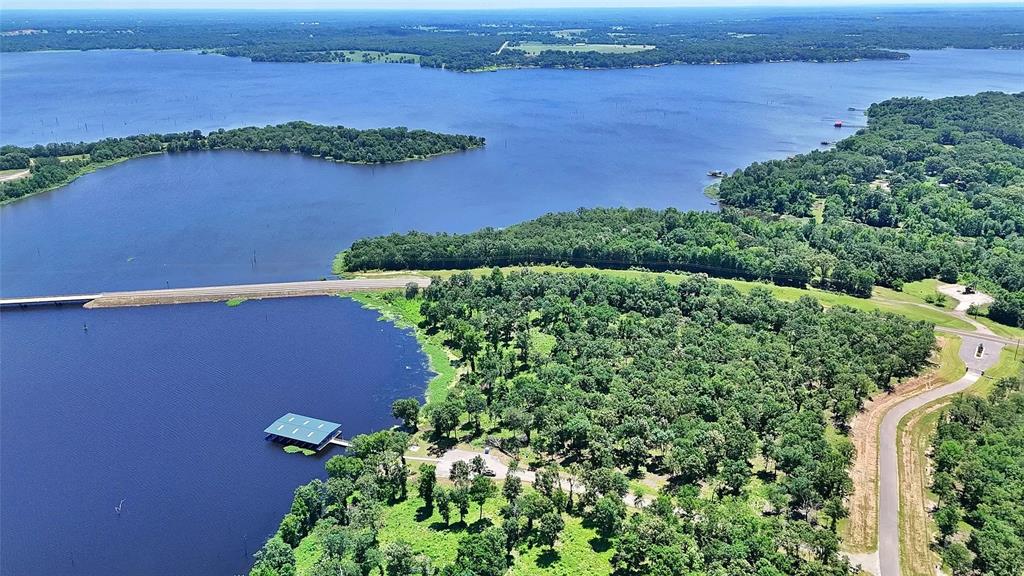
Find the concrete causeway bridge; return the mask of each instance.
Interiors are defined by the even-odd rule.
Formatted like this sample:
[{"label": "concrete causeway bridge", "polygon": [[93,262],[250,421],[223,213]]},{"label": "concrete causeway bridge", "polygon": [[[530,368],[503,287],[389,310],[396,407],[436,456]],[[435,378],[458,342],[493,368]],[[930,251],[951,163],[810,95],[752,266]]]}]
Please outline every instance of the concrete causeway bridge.
[{"label": "concrete causeway bridge", "polygon": [[86,308],[104,308],[228,301],[232,299],[256,299],[317,296],[330,296],[349,292],[400,289],[412,281],[422,288],[430,285],[430,278],[411,275],[396,276],[361,279],[307,281],[255,284],[108,292],[91,294],[6,298],[0,298],[0,308],[23,308],[39,306],[81,305]]}]

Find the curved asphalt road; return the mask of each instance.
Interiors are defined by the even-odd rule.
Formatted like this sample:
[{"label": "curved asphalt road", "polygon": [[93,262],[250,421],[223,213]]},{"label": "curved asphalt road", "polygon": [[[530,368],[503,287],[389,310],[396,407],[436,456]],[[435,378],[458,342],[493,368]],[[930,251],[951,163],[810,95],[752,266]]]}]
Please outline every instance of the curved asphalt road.
[{"label": "curved asphalt road", "polygon": [[[990,337],[958,332],[962,339],[960,354],[967,367],[967,373],[957,381],[928,391],[908,399],[892,407],[885,415],[881,424],[879,443],[879,507],[878,548],[880,576],[901,576],[899,530],[899,470],[897,456],[897,428],[901,419],[909,413],[937,399],[963,391],[978,380],[984,372],[998,361],[1004,343]],[[975,356],[979,344],[984,344],[984,353],[979,357]]]}]

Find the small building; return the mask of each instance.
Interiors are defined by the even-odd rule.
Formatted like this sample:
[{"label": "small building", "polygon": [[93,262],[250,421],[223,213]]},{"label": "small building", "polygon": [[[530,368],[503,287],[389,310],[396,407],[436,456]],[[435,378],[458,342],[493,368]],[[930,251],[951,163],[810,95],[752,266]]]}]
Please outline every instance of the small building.
[{"label": "small building", "polygon": [[292,413],[288,413],[277,420],[263,431],[267,434],[267,439],[278,443],[294,445],[304,448],[318,451],[322,449],[341,433],[341,424],[317,419]]}]

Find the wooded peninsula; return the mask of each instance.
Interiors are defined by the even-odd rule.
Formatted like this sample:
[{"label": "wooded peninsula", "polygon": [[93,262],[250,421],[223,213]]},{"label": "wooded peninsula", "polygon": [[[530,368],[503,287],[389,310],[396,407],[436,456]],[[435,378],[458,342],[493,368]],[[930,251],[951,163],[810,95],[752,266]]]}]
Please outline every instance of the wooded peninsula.
[{"label": "wooded peninsula", "polygon": [[897,98],[869,107],[867,127],[830,149],[781,160],[754,164],[723,179],[718,190],[723,209],[717,213],[681,212],[674,209],[591,209],[554,214],[499,230],[489,228],[467,234],[396,234],[357,241],[340,259],[346,270],[434,269],[557,263],[598,267],[703,272],[716,276],[766,280],[782,285],[819,287],[867,298],[875,285],[900,289],[905,282],[937,277],[952,283],[960,279],[979,284],[997,296],[988,313],[993,320],[1016,327],[1024,320],[1024,94],[986,93],[933,100]]},{"label": "wooded peninsula", "polygon": [[111,138],[89,143],[54,143],[30,147],[0,146],[0,165],[5,169],[30,169],[29,177],[0,183],[0,201],[7,201],[65,185],[83,174],[119,161],[155,153],[212,150],[238,150],[294,153],[346,163],[373,164],[390,163],[429,158],[433,156],[481,147],[486,144],[483,137],[435,133],[423,130],[409,130],[405,127],[361,130],[346,127],[317,125],[304,122],[292,122],[279,125],[214,131],[205,135],[199,131]]},{"label": "wooded peninsula", "polygon": [[[852,488],[849,424],[869,396],[891,389],[926,368],[936,345],[933,325],[891,314],[822,304],[807,295],[787,303],[760,286],[745,293],[699,274],[631,279],[606,274],[493,270],[460,272],[420,290],[364,297],[364,301],[415,326],[418,336],[459,367],[432,383],[426,407],[413,398],[395,401],[393,414],[404,427],[354,438],[353,451],[326,462],[328,479],[301,486],[278,531],[257,555],[251,576],[353,574],[499,576],[559,562],[582,572],[634,576],[679,574],[847,576],[853,571],[837,536]],[[1023,165],[1021,153],[1024,95],[989,94],[936,100],[894,99],[870,108],[868,127],[829,151],[749,167],[722,181],[723,213],[604,209],[555,214],[509,228],[458,235],[412,233],[358,241],[342,258],[349,270],[455,267],[561,262],[608,268],[689,269],[867,294],[876,283],[900,289],[902,281],[934,277],[975,281],[999,292],[999,319],[1007,319],[1020,297]],[[1020,434],[1023,379],[1013,376],[996,381],[991,399],[957,399],[934,443],[941,556],[956,574],[1015,575],[1024,556],[1019,506],[1002,506],[1021,492],[1014,441]],[[455,446],[478,447],[478,456],[446,465],[409,461],[410,445],[443,452]],[[497,483],[481,454],[486,445],[513,460]]]},{"label": "wooded peninsula", "polygon": [[[420,308],[409,315],[426,333],[439,335],[459,361],[461,376],[420,412],[417,400],[395,402],[395,414],[408,423],[403,429],[356,437],[351,453],[327,461],[328,479],[300,487],[277,535],[259,553],[251,575],[326,574],[419,574],[502,576],[515,562],[544,563],[572,553],[572,560],[625,576],[660,574],[784,574],[849,575],[849,562],[838,553],[837,522],[845,516],[844,501],[852,486],[846,471],[854,451],[842,432],[867,395],[917,372],[932,352],[935,337],[931,325],[888,314],[823,307],[810,297],[789,303],[777,300],[764,288],[743,295],[731,287],[694,275],[674,287],[662,281],[633,281],[602,276],[496,271],[476,279],[467,272],[433,284],[423,293],[393,294],[392,306]],[[536,478],[528,486],[516,475],[508,475],[499,489],[480,462],[453,463],[449,483],[438,482],[435,465],[407,462],[406,454],[422,416],[421,437],[438,446],[489,444],[514,457]],[[665,480],[659,492],[643,496],[641,480],[648,476]],[[429,531],[419,534],[410,525],[430,523]]]}]

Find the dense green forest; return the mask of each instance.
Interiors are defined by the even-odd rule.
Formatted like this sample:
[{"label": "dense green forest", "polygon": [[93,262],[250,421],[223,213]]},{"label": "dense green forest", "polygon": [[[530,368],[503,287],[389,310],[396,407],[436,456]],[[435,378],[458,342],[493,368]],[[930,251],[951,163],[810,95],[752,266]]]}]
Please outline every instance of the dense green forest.
[{"label": "dense green forest", "polygon": [[218,130],[205,135],[198,131],[111,138],[89,143],[54,143],[26,148],[7,145],[0,148],[0,164],[23,168],[31,165],[31,175],[27,178],[0,183],[0,201],[6,201],[66,184],[83,173],[103,164],[153,153],[207,150],[241,150],[290,152],[348,163],[388,163],[421,158],[484,146],[484,138],[472,136],[443,134],[420,130],[393,128],[360,130],[338,126],[313,125],[302,121],[272,126]]},{"label": "dense green forest", "polygon": [[932,489],[940,501],[933,514],[938,530],[942,558],[956,576],[979,574],[995,576],[1016,576],[1024,573],[1024,444],[1024,383],[1019,379],[1007,379],[998,383],[989,399],[968,395],[956,399],[940,423],[933,445],[935,469]]},{"label": "dense green forest", "polygon": [[1014,326],[1024,322],[1024,94],[987,93],[936,100],[893,99],[869,108],[869,126],[831,149],[771,162],[756,163],[723,179],[718,189],[723,208],[719,213],[683,213],[673,209],[594,209],[554,214],[499,230],[485,229],[467,234],[399,234],[357,241],[343,256],[347,270],[459,268],[498,265],[563,262],[601,267],[699,271],[718,276],[762,279],[785,285],[814,285],[867,298],[874,284],[898,288],[905,282],[934,277],[978,282],[998,297],[987,313],[995,320]]},{"label": "dense green forest", "polygon": [[[611,565],[617,575],[680,574],[785,574],[848,575],[835,530],[852,484],[846,472],[854,451],[841,432],[867,395],[919,371],[935,346],[932,326],[898,316],[839,307],[825,309],[810,297],[789,303],[777,300],[762,288],[745,295],[695,274],[673,287],[662,281],[632,281],[596,275],[496,271],[477,279],[466,273],[433,284],[419,296],[411,289],[404,298],[421,299],[422,329],[441,334],[466,371],[444,399],[423,409],[436,444],[484,439],[537,470],[531,491],[507,480],[499,497],[482,474],[453,471],[452,482],[436,486],[433,468],[418,471],[415,489],[428,506],[451,507],[463,517],[470,503],[500,498],[498,516],[483,518],[462,538],[454,565],[435,566],[440,574],[501,576],[514,559],[534,546],[552,547],[572,517],[599,531],[598,549],[614,548]],[[405,432],[384,432],[356,439],[352,456],[331,458],[326,488],[318,481],[296,493],[296,503],[252,572],[261,576],[290,573],[266,557],[287,558],[304,535],[311,534],[327,552],[309,574],[370,573],[379,566],[383,574],[423,574],[423,542],[391,542],[374,553],[376,537],[384,528],[367,520],[383,516],[366,510],[389,506],[408,498]],[[632,479],[654,474],[666,482],[659,495],[630,513],[624,504]],[[302,503],[309,493],[319,494],[314,506]],[[396,415],[409,412],[396,402]],[[325,544],[326,537],[345,544]]]},{"label": "dense green forest", "polygon": [[851,222],[861,225],[864,234],[920,239],[916,244],[928,252],[946,251],[952,255],[951,270],[888,267],[883,256],[874,271],[882,285],[940,274],[955,278],[960,272],[979,279],[1000,296],[990,313],[994,319],[1013,325],[1024,322],[1024,94],[983,93],[973,96],[937,99],[900,98],[873,105],[868,109],[869,127],[825,152],[818,151],[785,160],[757,163],[722,180],[719,190],[721,201],[730,206],[772,213],[803,217],[811,215],[815,202],[823,202],[823,225]]},{"label": "dense green forest", "polygon": [[[276,62],[345,62],[344,49],[417,54],[421,65],[461,71],[523,66],[590,68],[626,67],[679,63],[735,63],[801,60],[818,62],[906,58],[905,49],[974,48],[1024,48],[1024,11],[1011,8],[979,10],[906,8],[899,10],[867,10],[793,11],[784,14],[745,10],[671,10],[580,12],[479,12],[384,14],[293,13],[246,15],[231,19],[199,20],[186,14],[158,13],[128,19],[115,13],[95,13],[84,19],[49,13],[15,13],[6,19],[0,49],[7,51],[124,48],[191,49]],[[559,50],[559,46],[580,44],[615,45],[652,45],[655,49],[629,53]],[[515,48],[522,42],[540,42],[552,48],[534,55]]]}]

